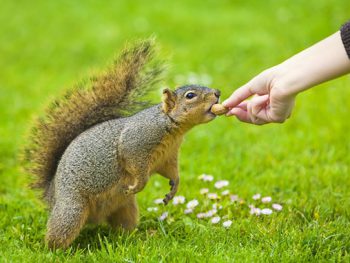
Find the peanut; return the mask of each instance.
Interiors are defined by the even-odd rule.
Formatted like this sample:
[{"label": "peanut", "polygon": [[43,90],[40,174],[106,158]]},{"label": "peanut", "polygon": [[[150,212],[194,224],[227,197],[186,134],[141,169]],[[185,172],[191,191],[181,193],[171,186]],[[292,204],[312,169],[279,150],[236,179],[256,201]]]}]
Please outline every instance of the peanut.
[{"label": "peanut", "polygon": [[211,108],[211,112],[215,114],[216,115],[222,115],[228,112],[230,110],[221,104],[214,104]]}]

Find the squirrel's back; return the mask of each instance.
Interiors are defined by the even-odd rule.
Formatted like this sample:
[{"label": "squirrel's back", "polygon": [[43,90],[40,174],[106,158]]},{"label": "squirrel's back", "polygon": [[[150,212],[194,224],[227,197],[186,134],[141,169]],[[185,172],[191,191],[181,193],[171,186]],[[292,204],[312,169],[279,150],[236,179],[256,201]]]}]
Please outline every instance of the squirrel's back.
[{"label": "squirrel's back", "polygon": [[38,180],[34,186],[45,189],[44,196],[46,196],[50,183],[56,172],[57,166],[63,154],[69,145],[77,136],[95,125],[109,120],[127,116],[136,111],[149,106],[148,102],[139,100],[144,95],[159,81],[159,77],[163,71],[163,67],[161,63],[154,62],[151,67],[146,67],[149,63],[154,61],[154,50],[152,41],[146,41],[142,41],[133,46],[123,50],[110,69],[100,76],[96,77],[90,79],[90,83],[85,83],[67,91],[61,99],[55,100],[47,110],[45,116],[37,120],[32,130],[30,137],[30,141],[25,150],[25,156],[29,165],[26,166],[28,172],[36,176]]}]

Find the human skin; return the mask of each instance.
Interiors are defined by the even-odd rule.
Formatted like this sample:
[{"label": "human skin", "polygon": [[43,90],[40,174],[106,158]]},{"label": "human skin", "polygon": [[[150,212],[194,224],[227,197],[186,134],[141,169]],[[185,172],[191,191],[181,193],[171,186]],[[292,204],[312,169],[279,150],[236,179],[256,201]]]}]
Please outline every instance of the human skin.
[{"label": "human skin", "polygon": [[[222,103],[226,107],[230,109],[226,115],[229,116],[235,115],[241,121],[258,125],[270,123],[282,123],[290,117],[295,101],[297,94],[314,86],[327,81],[338,77],[350,72],[350,60],[345,51],[341,38],[340,31],[339,31],[277,65],[264,71],[253,78],[247,83],[233,92],[231,96]],[[251,99],[247,100],[250,96]]]}]

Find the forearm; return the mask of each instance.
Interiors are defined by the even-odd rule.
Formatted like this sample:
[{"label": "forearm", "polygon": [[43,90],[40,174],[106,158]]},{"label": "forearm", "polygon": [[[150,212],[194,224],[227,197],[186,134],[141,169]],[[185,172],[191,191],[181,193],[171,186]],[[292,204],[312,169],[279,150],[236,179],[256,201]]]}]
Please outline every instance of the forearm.
[{"label": "forearm", "polygon": [[340,30],[334,34],[292,57],[277,66],[278,69],[276,74],[278,74],[277,78],[284,87],[288,88],[288,94],[296,94],[311,87],[321,83],[335,78],[350,72],[350,61],[343,44],[340,32]]}]

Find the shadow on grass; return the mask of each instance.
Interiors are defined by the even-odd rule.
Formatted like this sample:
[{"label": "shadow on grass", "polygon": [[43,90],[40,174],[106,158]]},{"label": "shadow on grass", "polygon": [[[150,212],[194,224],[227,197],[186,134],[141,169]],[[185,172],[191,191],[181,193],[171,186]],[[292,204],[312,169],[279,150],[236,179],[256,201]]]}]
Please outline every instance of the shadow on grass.
[{"label": "shadow on grass", "polygon": [[160,231],[158,222],[154,220],[147,220],[141,221],[136,229],[132,231],[127,231],[123,229],[118,229],[110,227],[108,224],[95,225],[91,224],[85,226],[76,239],[68,249],[70,253],[74,253],[79,251],[90,252],[105,250],[108,250],[108,247],[112,247],[114,249],[120,246],[130,245],[136,241],[134,240],[141,240],[153,235],[153,233]]}]

